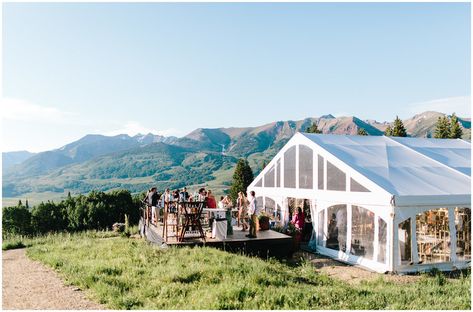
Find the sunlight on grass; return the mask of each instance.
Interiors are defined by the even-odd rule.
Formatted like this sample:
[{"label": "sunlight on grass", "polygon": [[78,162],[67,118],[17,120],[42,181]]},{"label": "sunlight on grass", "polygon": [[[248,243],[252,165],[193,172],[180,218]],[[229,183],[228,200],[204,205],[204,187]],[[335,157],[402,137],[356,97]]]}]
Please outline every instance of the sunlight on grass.
[{"label": "sunlight on grass", "polygon": [[100,232],[80,233],[82,234],[50,236],[31,244],[27,251],[28,256],[43,262],[60,272],[67,282],[86,290],[89,296],[113,309],[470,309],[470,275],[455,279],[424,275],[419,281],[401,285],[384,281],[382,275],[376,280],[353,286],[320,274],[308,263],[293,267],[274,260],[267,261],[229,253],[211,248],[178,248],[160,249],[141,240],[129,239]]}]

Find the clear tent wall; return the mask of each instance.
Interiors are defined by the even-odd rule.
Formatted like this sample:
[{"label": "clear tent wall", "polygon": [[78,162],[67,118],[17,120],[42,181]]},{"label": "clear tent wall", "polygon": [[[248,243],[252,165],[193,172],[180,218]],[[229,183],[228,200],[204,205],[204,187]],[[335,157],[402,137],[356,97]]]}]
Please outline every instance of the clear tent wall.
[{"label": "clear tent wall", "polygon": [[[304,208],[310,214],[313,231],[310,246],[318,252],[336,259],[368,268],[380,272],[392,271],[403,272],[427,270],[436,267],[442,270],[447,270],[469,266],[471,257],[471,207],[469,191],[470,181],[468,174],[445,168],[443,164],[430,160],[409,146],[414,141],[398,142],[390,138],[328,135],[313,135],[297,133],[278,153],[247,189],[255,191],[258,203],[281,225],[287,224],[296,207]],[[448,190],[446,195],[438,191],[431,195],[423,193],[406,182],[418,184],[425,179],[421,171],[417,172],[411,168],[424,168],[433,165],[441,176],[447,172],[453,175],[448,182],[455,188],[461,185],[459,193],[455,194]],[[451,155],[461,156],[455,160],[464,167],[469,167],[469,143],[462,141],[457,144],[462,151]],[[403,193],[403,188],[410,189],[416,194]],[[417,178],[411,176],[414,171]]]}]

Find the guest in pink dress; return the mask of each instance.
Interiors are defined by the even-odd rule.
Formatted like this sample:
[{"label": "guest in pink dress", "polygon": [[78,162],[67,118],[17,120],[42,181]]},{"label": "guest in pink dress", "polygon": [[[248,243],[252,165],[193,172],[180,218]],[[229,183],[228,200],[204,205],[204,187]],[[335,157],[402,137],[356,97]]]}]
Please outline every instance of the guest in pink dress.
[{"label": "guest in pink dress", "polygon": [[304,213],[303,213],[301,208],[299,206],[297,209],[297,214],[294,215],[291,222],[297,229],[302,231],[303,227],[304,227],[305,219]]}]

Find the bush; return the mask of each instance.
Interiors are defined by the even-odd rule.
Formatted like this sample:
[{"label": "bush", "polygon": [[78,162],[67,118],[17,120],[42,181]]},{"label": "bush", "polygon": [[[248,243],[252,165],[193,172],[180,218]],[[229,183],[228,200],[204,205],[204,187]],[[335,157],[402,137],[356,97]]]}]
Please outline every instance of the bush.
[{"label": "bush", "polygon": [[29,210],[24,206],[17,206],[13,207],[7,207],[3,208],[2,224],[3,226],[2,231],[2,235],[5,236],[5,234],[12,234],[25,235],[30,234],[31,230],[31,214]]},{"label": "bush", "polygon": [[115,190],[108,194],[108,199],[110,207],[110,210],[114,212],[113,216],[110,217],[114,219],[114,222],[125,222],[125,215],[128,215],[130,225],[131,224],[138,224],[140,216],[140,212],[139,209],[141,204],[141,200],[143,197],[139,198],[138,202],[133,198],[128,190]]},{"label": "bush", "polygon": [[116,190],[109,193],[97,191],[93,191],[86,196],[80,195],[73,197],[69,194],[67,198],[59,203],[49,202],[40,204],[32,209],[31,213],[25,206],[20,205],[13,207],[8,207],[3,209],[3,235],[10,234],[27,235],[33,233],[37,234],[42,233],[55,232],[67,230],[74,231],[79,231],[91,229],[101,230],[106,229],[110,229],[115,222],[125,222],[125,215],[128,216],[129,225],[134,225],[138,224],[140,216],[140,210],[142,195],[132,197],[128,190]]},{"label": "bush", "polygon": [[60,204],[56,204],[48,201],[47,203],[42,203],[37,206],[33,208],[31,216],[31,222],[33,229],[35,233],[40,233],[55,232],[62,231],[67,229],[67,217],[64,205]]},{"label": "bush", "polygon": [[269,230],[269,223],[270,219],[269,216],[265,215],[260,215],[258,218],[259,224],[259,228],[261,231],[268,230]]},{"label": "bush", "polygon": [[75,198],[70,200],[66,207],[68,214],[68,227],[70,230],[77,231],[86,229],[87,221],[87,201],[86,203],[87,198],[83,195],[80,195]]}]

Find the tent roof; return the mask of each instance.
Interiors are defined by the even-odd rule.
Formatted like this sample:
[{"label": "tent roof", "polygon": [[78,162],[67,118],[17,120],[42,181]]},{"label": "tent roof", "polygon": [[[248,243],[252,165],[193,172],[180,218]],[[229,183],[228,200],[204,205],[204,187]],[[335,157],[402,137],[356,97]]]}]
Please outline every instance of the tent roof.
[{"label": "tent roof", "polygon": [[300,133],[393,195],[402,196],[449,195],[460,195],[471,194],[471,144],[462,140],[414,138],[395,138],[382,136],[321,135],[317,134]]},{"label": "tent roof", "polygon": [[424,155],[471,177],[471,145],[465,141],[461,140],[456,140],[434,139],[430,138],[422,139],[411,138],[391,137],[390,139],[394,140],[401,144],[406,146]]}]

